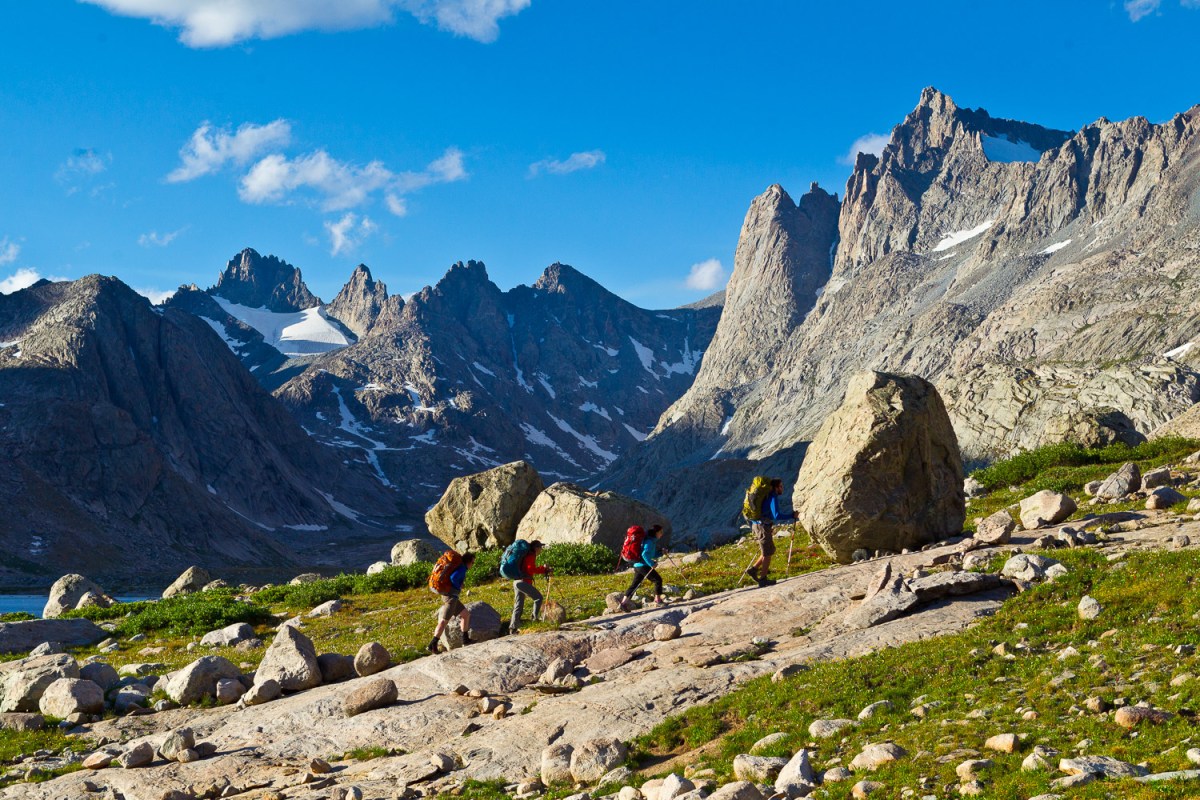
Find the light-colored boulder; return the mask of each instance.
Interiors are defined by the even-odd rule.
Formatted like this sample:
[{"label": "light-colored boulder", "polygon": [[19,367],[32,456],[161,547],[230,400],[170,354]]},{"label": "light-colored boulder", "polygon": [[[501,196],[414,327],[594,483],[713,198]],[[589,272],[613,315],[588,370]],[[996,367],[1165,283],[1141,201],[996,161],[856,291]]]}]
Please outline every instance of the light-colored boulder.
[{"label": "light-colored boulder", "polygon": [[123,768],[130,769],[148,766],[154,760],[155,750],[149,742],[144,742],[130,747],[115,758],[116,763]]},{"label": "light-colored boulder", "polygon": [[552,786],[572,782],[572,774],[570,768],[571,757],[574,749],[571,744],[561,742],[549,746],[543,750],[541,759],[540,774],[542,783],[546,786]]},{"label": "light-colored boulder", "polygon": [[25,658],[0,664],[0,712],[38,712],[41,698],[49,686],[56,681],[64,678],[75,679],[80,677],[79,668],[74,658],[66,653]]},{"label": "light-colored boulder", "polygon": [[609,491],[594,493],[572,483],[560,482],[551,485],[538,495],[518,526],[517,537],[529,540],[537,539],[547,544],[564,543],[601,544],[617,552],[622,546],[627,529],[635,524],[647,527],[656,524],[663,525],[663,541],[669,541],[672,529],[670,521],[656,510],[640,501]]},{"label": "light-colored boulder", "polygon": [[235,623],[220,629],[211,631],[202,637],[199,644],[206,647],[230,647],[235,646],[241,642],[256,638],[253,627],[246,623]]},{"label": "light-colored boulder", "polygon": [[221,678],[216,681],[215,688],[215,699],[219,705],[229,705],[237,702],[246,693],[246,688],[240,679],[234,678]]},{"label": "light-colored boulder", "polygon": [[1059,770],[1069,775],[1087,774],[1105,777],[1137,777],[1148,774],[1148,769],[1107,756],[1081,756],[1076,758],[1062,759],[1059,763]]},{"label": "light-colored boulder", "polygon": [[1032,530],[1064,521],[1078,509],[1074,500],[1067,495],[1047,490],[1042,490],[1021,501],[1019,514],[1022,525],[1025,530]]},{"label": "light-colored boulder", "polygon": [[974,536],[976,540],[985,545],[992,546],[1008,543],[1016,526],[1015,522],[1006,510],[1001,509],[980,521]]},{"label": "light-colored boulder", "polygon": [[309,618],[314,618],[326,616],[331,616],[341,610],[343,606],[343,602],[339,599],[333,599],[320,604],[309,611],[305,616]]},{"label": "light-colored boulder", "polygon": [[83,665],[80,669],[80,678],[97,684],[102,690],[106,692],[121,681],[115,668],[105,662],[97,661]]},{"label": "light-colored boulder", "polygon": [[256,681],[241,698],[240,703],[245,706],[251,706],[258,705],[278,699],[282,694],[282,690],[277,680],[269,679],[258,681],[256,676]]},{"label": "light-colored boulder", "polygon": [[159,755],[167,761],[177,761],[182,752],[194,748],[196,744],[194,732],[191,728],[183,727],[172,731],[158,748]]},{"label": "light-colored boulder", "polygon": [[696,788],[694,783],[686,778],[676,773],[672,773],[665,777],[658,793],[658,800],[677,800]]},{"label": "light-colored boulder", "polygon": [[370,642],[361,646],[354,659],[353,665],[355,673],[360,676],[369,676],[388,668],[391,662],[391,655],[383,645],[377,642]]},{"label": "light-colored boulder", "polygon": [[[501,618],[499,612],[488,603],[481,601],[474,601],[465,605],[470,613],[470,635],[473,641],[483,641],[498,638],[501,626]],[[447,626],[440,641],[444,649],[451,650],[462,646],[461,628],[455,620]],[[435,620],[438,612],[434,613]]]},{"label": "light-colored boulder", "polygon": [[1171,712],[1146,706],[1123,706],[1115,712],[1113,721],[1122,727],[1132,729],[1143,723],[1152,724],[1163,724],[1171,720],[1175,716]]},{"label": "light-colored boulder", "polygon": [[615,737],[604,737],[585,741],[573,750],[570,757],[569,766],[573,779],[580,783],[593,783],[599,781],[604,775],[624,762],[628,753],[626,745]]},{"label": "light-colored boulder", "polygon": [[791,738],[791,734],[784,732],[776,732],[763,737],[754,743],[750,749],[750,754],[755,755],[760,754],[777,745],[781,745],[786,742]]},{"label": "light-colored boulder", "polygon": [[203,567],[193,566],[183,572],[162,594],[163,599],[185,594],[201,591],[205,586],[212,582],[212,577]]},{"label": "light-colored boulder", "polygon": [[1156,488],[1164,486],[1169,486],[1172,482],[1171,469],[1165,466],[1148,471],[1142,475],[1141,488],[1142,492],[1148,492]]},{"label": "light-colored boulder", "polygon": [[401,540],[393,546],[390,552],[390,566],[407,566],[418,562],[435,563],[446,550],[446,545],[442,543],[423,538]]},{"label": "light-colored boulder", "polygon": [[725,784],[709,796],[708,800],[763,800],[763,794],[753,782],[739,780]]},{"label": "light-colored boulder", "polygon": [[816,739],[820,739],[829,738],[839,734],[841,731],[854,725],[854,721],[847,719],[819,719],[814,721],[808,726],[808,731],[811,736]]},{"label": "light-colored boulder", "polygon": [[281,626],[255,673],[255,684],[268,680],[275,680],[283,691],[293,692],[312,688],[321,684],[321,673],[314,646],[311,640],[292,626]]},{"label": "light-colored boulder", "polygon": [[1101,614],[1102,608],[1099,602],[1094,598],[1089,595],[1085,595],[1080,601],[1077,607],[1077,613],[1080,618],[1086,620],[1091,620],[1095,619]]},{"label": "light-colored boulder", "polygon": [[186,705],[198,702],[207,697],[215,697],[217,681],[224,678],[237,678],[240,674],[238,667],[228,660],[220,656],[205,656],[189,664],[174,674],[166,681],[165,692],[171,700],[182,705]]},{"label": "light-colored boulder", "polygon": [[124,714],[136,708],[143,708],[149,705],[151,694],[151,688],[142,683],[135,683],[120,687],[112,697],[113,709],[119,714]]},{"label": "light-colored boulder", "polygon": [[991,736],[984,742],[984,749],[1007,753],[1011,753],[1015,752],[1019,745],[1019,739],[1014,733],[1003,733]]},{"label": "light-colored boulder", "polygon": [[732,764],[735,777],[741,781],[748,781],[758,784],[773,783],[784,766],[788,763],[788,759],[780,757],[765,757],[746,754],[738,754],[734,759]]},{"label": "light-colored boulder", "polygon": [[343,698],[343,707],[347,718],[372,710],[386,707],[395,703],[398,697],[398,689],[394,681],[383,677],[376,677],[366,681],[360,682]]},{"label": "light-colored boulder", "polygon": [[1116,471],[1103,480],[1095,492],[1095,496],[1107,500],[1113,500],[1139,490],[1141,483],[1141,473],[1137,463],[1129,462],[1124,464]]},{"label": "light-colored boulder", "polygon": [[849,563],[857,549],[900,551],[960,533],[965,519],[962,461],[954,431],[939,394],[932,384],[917,376],[867,372],[851,378],[841,407],[827,417],[808,449],[792,496],[800,521],[825,551],[842,563]]},{"label": "light-colored boulder", "polygon": [[803,794],[808,794],[816,780],[811,764],[810,753],[807,749],[799,749],[782,769],[774,781],[774,787],[777,792],[789,796],[797,796]]},{"label": "light-colored boulder", "polygon": [[1006,577],[1018,580],[1029,581],[1041,580],[1046,578],[1051,567],[1061,564],[1056,561],[1047,557],[1030,554],[1020,553],[1009,558],[1002,567],[1001,574]]},{"label": "light-colored boulder", "polygon": [[1145,506],[1147,510],[1161,510],[1169,508],[1174,505],[1186,501],[1187,497],[1170,486],[1162,486],[1153,489],[1146,501]]},{"label": "light-colored boulder", "polygon": [[375,575],[383,572],[392,566],[389,561],[377,561],[368,566],[366,570],[366,575]]},{"label": "light-colored boulder", "polygon": [[322,677],[322,682],[326,684],[338,682],[355,676],[354,657],[335,653],[326,653],[318,656],[317,661]]},{"label": "light-colored boulder", "polygon": [[90,680],[66,678],[60,678],[51,683],[46,689],[39,701],[39,709],[43,715],[64,719],[74,714],[98,714],[103,712],[104,704],[104,697],[102,689]]},{"label": "light-colored boulder", "polygon": [[45,642],[55,642],[65,646],[84,646],[97,643],[105,638],[108,634],[91,621],[86,619],[37,619],[8,623],[0,623],[0,653],[14,653],[27,652]]},{"label": "light-colored boulder", "polygon": [[508,546],[518,535],[518,525],[545,487],[535,468],[526,461],[516,461],[478,473],[457,478],[450,483],[440,500],[426,514],[425,518],[428,529],[434,536],[460,552],[476,552],[484,549]]},{"label": "light-colored boulder", "polygon": [[851,768],[857,770],[864,769],[873,771],[883,764],[898,760],[908,754],[903,748],[891,742],[866,745],[861,752],[855,756],[851,763]]},{"label": "light-colored boulder", "polygon": [[55,581],[49,592],[48,600],[43,610],[42,617],[48,619],[59,617],[63,612],[78,608],[84,597],[90,594],[92,604],[107,607],[116,602],[105,593],[102,588],[84,576],[77,574],[67,574]]}]

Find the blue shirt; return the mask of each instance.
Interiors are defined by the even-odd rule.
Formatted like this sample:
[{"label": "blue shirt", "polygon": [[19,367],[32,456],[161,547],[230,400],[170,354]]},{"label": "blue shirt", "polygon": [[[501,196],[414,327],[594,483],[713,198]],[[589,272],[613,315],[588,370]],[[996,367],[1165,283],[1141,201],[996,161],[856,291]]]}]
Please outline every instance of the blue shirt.
[{"label": "blue shirt", "polygon": [[761,517],[763,521],[777,521],[792,518],[791,512],[783,512],[779,502],[780,495],[773,492],[763,501]]},{"label": "blue shirt", "polygon": [[454,588],[455,595],[463,589],[468,568],[465,562],[452,572],[449,578],[451,584]]},{"label": "blue shirt", "polygon": [[642,546],[640,558],[634,566],[643,566],[651,568],[655,567],[657,558],[657,541],[654,537],[647,536]]}]

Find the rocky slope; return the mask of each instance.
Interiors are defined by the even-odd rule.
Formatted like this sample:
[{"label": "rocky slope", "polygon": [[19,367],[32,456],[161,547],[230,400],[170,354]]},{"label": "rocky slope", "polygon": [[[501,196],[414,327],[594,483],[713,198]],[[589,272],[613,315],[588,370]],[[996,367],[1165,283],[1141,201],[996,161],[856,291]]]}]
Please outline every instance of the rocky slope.
[{"label": "rocky slope", "polygon": [[453,476],[520,459],[528,460],[547,478],[580,480],[606,466],[628,447],[643,438],[665,408],[688,388],[715,326],[720,307],[648,311],[632,306],[568,265],[552,264],[533,286],[519,286],[505,293],[490,281],[482,262],[457,263],[436,286],[427,287],[405,303],[393,297],[360,266],[329,309],[363,336],[357,343],[316,357],[275,392],[314,436],[327,443],[367,455],[381,479],[419,501],[433,503]]},{"label": "rocky slope", "polygon": [[[603,482],[642,497],[699,532],[729,529],[749,475],[762,470],[793,477],[807,441],[840,401],[848,376],[864,369],[912,372],[931,379],[945,398],[967,462],[977,462],[1061,438],[1078,416],[1118,411],[1145,435],[1200,399],[1192,343],[1200,325],[1194,278],[1200,250],[1200,106],[1157,126],[1139,117],[1116,123],[1101,119],[1073,133],[990,117],[985,111],[960,109],[949,97],[928,88],[879,157],[860,154],[840,205],[832,198],[819,204],[822,215],[836,215],[836,234],[825,224],[788,225],[793,204],[778,186],[756,198],[745,220],[719,329],[691,389],[665,413],[648,440],[612,465]],[[777,306],[738,302],[739,296],[785,299]],[[804,292],[822,274],[829,278],[815,295]],[[796,208],[819,205],[815,189]],[[647,475],[664,477],[647,487]]]},{"label": "rocky slope", "polygon": [[[0,476],[1,542],[7,553],[0,582],[10,587],[48,584],[62,573],[82,571],[118,586],[161,585],[191,563],[204,564],[231,576],[250,571],[263,575],[325,560],[358,563],[351,550],[328,546],[343,541],[395,540],[397,527],[413,517],[396,493],[385,488],[353,454],[332,450],[314,441],[236,360],[208,324],[175,308],[157,309],[116,279],[92,276],[71,283],[42,283],[0,299],[0,445],[10,466]],[[300,551],[320,546],[320,557]]]}]

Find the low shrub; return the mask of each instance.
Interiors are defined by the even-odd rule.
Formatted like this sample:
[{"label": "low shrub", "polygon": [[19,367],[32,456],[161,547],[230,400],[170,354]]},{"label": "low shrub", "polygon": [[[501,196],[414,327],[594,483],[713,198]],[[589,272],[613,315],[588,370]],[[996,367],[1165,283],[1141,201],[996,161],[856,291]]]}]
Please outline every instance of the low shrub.
[{"label": "low shrub", "polygon": [[159,631],[174,635],[196,635],[239,622],[254,624],[269,622],[274,619],[267,609],[257,604],[238,600],[234,589],[220,589],[179,596],[157,601],[142,601],[131,603],[118,603],[106,609],[93,607],[65,612],[63,617],[81,617],[96,620],[120,618],[115,631],[123,635]]},{"label": "low shrub", "polygon": [[469,569],[466,578],[465,586],[476,586],[486,583],[499,577],[499,566],[502,553],[502,549],[497,548],[476,553],[475,561]]},{"label": "low shrub", "polygon": [[605,546],[596,544],[581,544],[562,543],[545,546],[539,559],[540,563],[551,568],[555,575],[588,575],[605,574],[613,572],[617,564],[617,555]]},{"label": "low shrub", "polygon": [[1179,437],[1163,437],[1134,446],[1115,444],[1100,448],[1088,449],[1074,443],[1062,443],[1043,446],[994,463],[973,473],[973,477],[989,490],[1023,484],[1046,472],[1057,468],[1166,460],[1182,457],[1200,448],[1200,441]]},{"label": "low shrub", "polygon": [[0,614],[0,622],[16,622],[32,620],[38,618],[29,612],[19,611],[17,612],[11,612]]}]

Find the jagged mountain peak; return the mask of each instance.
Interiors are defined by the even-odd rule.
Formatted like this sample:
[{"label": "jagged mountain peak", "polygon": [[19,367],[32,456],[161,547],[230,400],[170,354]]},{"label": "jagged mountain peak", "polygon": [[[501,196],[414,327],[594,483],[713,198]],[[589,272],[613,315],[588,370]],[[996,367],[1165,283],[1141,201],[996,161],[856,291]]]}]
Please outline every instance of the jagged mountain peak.
[{"label": "jagged mountain peak", "polygon": [[321,300],[311,293],[304,283],[299,269],[272,255],[263,256],[251,248],[244,248],[228,262],[215,287],[210,288],[208,292],[234,303],[252,308],[264,308],[278,313],[295,312],[321,305]]},{"label": "jagged mountain peak", "polygon": [[548,293],[571,294],[593,294],[597,292],[609,294],[608,290],[590,277],[571,266],[559,262],[549,265],[533,286],[534,290]]},{"label": "jagged mountain peak", "polygon": [[342,323],[360,338],[366,335],[386,307],[393,306],[392,310],[397,312],[403,304],[401,297],[389,298],[386,285],[381,281],[374,280],[368,266],[360,263],[352,272],[349,279],[326,309],[326,313]]}]

